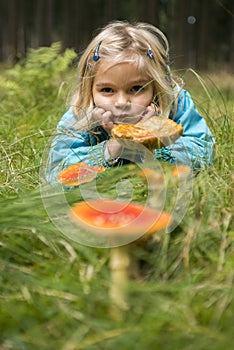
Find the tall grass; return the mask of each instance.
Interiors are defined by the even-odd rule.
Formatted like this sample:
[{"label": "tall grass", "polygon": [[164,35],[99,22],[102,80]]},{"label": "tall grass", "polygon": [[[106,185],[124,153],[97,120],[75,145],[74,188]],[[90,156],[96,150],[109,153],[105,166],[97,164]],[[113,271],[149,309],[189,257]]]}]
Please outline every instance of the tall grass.
[{"label": "tall grass", "polygon": [[[233,293],[234,263],[233,198],[233,81],[224,73],[208,75],[199,76],[191,72],[185,72],[184,79],[189,82],[187,87],[216,137],[216,145],[213,165],[199,174],[194,180],[193,195],[187,212],[182,222],[171,234],[164,234],[153,244],[135,247],[134,254],[138,258],[145,273],[144,280],[133,280],[129,281],[128,300],[129,309],[120,320],[111,317],[109,311],[111,302],[108,291],[111,282],[109,268],[109,249],[93,248],[81,245],[65,237],[51,222],[43,206],[39,190],[39,167],[44,148],[64,110],[70,77],[75,72],[70,66],[75,55],[71,50],[61,56],[59,44],[55,44],[50,48],[30,52],[27,60],[10,69],[2,70],[0,79],[1,161],[1,197],[0,226],[1,230],[0,329],[0,349],[61,349],[65,350],[80,349],[124,349],[128,350],[157,349],[218,350],[231,348],[233,344],[233,324],[234,310]],[[113,183],[127,174],[124,169],[113,169],[105,178]],[[135,196],[141,196],[141,189],[136,187]],[[100,179],[98,185],[101,191],[105,185]],[[79,189],[67,196],[79,195]]]},{"label": "tall grass", "polygon": [[0,132],[1,142],[1,192],[4,197],[10,194],[16,194],[28,188],[34,188],[38,183],[38,169],[41,159],[41,155],[47,141],[48,136],[52,134],[54,126],[65,108],[64,98],[67,93],[68,73],[64,79],[65,73],[75,57],[75,53],[71,50],[67,50],[62,56],[60,53],[61,45],[55,42],[50,49],[44,48],[29,51],[27,59],[10,69],[2,70],[0,80],[0,95],[1,103],[0,107],[1,119],[1,128]]}]

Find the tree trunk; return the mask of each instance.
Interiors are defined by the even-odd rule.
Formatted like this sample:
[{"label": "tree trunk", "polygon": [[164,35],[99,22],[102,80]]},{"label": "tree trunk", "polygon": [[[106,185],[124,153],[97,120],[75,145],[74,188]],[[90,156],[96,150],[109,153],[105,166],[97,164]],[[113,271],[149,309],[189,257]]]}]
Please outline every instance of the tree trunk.
[{"label": "tree trunk", "polygon": [[198,20],[197,29],[198,33],[197,40],[197,68],[199,69],[206,70],[208,67],[209,61],[210,39],[212,23],[212,5],[209,0],[204,1],[200,0],[199,5]]},{"label": "tree trunk", "polygon": [[53,25],[52,27],[53,9],[53,0],[36,0],[36,11],[35,15],[36,29],[36,45],[37,47],[42,46],[49,46],[52,42],[52,31]]},{"label": "tree trunk", "polygon": [[22,5],[22,2],[18,2],[18,6],[17,17],[18,18],[17,25],[17,34],[16,53],[17,59],[23,58],[25,54],[27,49],[26,40],[26,26],[25,9]]},{"label": "tree trunk", "polygon": [[177,68],[185,68],[188,64],[187,60],[188,54],[188,32],[187,34],[188,28],[187,20],[189,13],[189,2],[186,0],[177,0],[176,2],[175,23],[175,39],[174,48],[176,57],[175,58],[175,64]]},{"label": "tree trunk", "polygon": [[3,48],[4,46],[3,56],[10,62],[14,62],[16,58],[17,54],[17,23],[18,19],[17,6],[17,1],[15,0],[8,0],[6,4],[5,5],[6,12],[6,16],[4,19],[4,26],[5,28],[3,32],[5,32],[3,35]]},{"label": "tree trunk", "polygon": [[230,21],[230,44],[229,65],[229,69],[233,74],[234,68],[234,3],[232,0],[231,5],[232,3],[231,9],[231,13],[232,15]]},{"label": "tree trunk", "polygon": [[140,18],[140,21],[144,21],[154,25],[159,26],[159,22],[160,4],[160,0],[144,0],[146,1],[139,2],[138,13],[138,18]]}]

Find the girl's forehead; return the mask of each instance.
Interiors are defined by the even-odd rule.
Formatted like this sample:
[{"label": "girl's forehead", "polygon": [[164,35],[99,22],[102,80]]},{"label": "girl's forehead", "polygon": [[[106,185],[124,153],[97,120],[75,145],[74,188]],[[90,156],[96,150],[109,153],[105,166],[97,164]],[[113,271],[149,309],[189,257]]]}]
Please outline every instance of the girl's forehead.
[{"label": "girl's forehead", "polygon": [[101,74],[103,75],[110,74],[113,72],[119,71],[120,73],[123,72],[129,71],[129,73],[141,75],[143,75],[143,71],[139,66],[137,63],[136,59],[132,58],[128,58],[124,60],[118,61],[112,60],[114,59],[108,59],[106,58],[99,62],[99,66],[97,69],[96,73],[97,75]]},{"label": "girl's forehead", "polygon": [[146,83],[150,80],[145,72],[141,71],[138,67],[135,62],[130,61],[112,64],[114,63],[112,62],[107,66],[105,60],[101,61],[103,62],[99,62],[99,67],[94,78],[94,85],[112,85],[120,87],[125,87],[134,84]]}]

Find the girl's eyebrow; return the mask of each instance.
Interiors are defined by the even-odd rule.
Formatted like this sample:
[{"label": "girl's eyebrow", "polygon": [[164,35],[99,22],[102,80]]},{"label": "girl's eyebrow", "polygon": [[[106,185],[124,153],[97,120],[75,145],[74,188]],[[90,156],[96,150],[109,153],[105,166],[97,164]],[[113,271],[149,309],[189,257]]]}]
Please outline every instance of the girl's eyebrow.
[{"label": "girl's eyebrow", "polygon": [[110,82],[101,82],[103,83],[99,83],[95,84],[97,87],[102,86],[109,86],[113,84]]}]

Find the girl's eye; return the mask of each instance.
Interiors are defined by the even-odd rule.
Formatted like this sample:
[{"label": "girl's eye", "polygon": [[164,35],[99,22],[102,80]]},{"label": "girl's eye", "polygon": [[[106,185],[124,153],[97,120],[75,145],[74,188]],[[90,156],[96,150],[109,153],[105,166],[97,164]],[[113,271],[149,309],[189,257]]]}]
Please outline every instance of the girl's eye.
[{"label": "girl's eye", "polygon": [[102,88],[101,91],[101,92],[106,93],[112,93],[113,91],[113,89],[108,87],[104,87],[106,88]]},{"label": "girl's eye", "polygon": [[131,92],[136,93],[144,90],[144,87],[141,85],[135,85],[137,86],[133,86],[131,89]]}]

